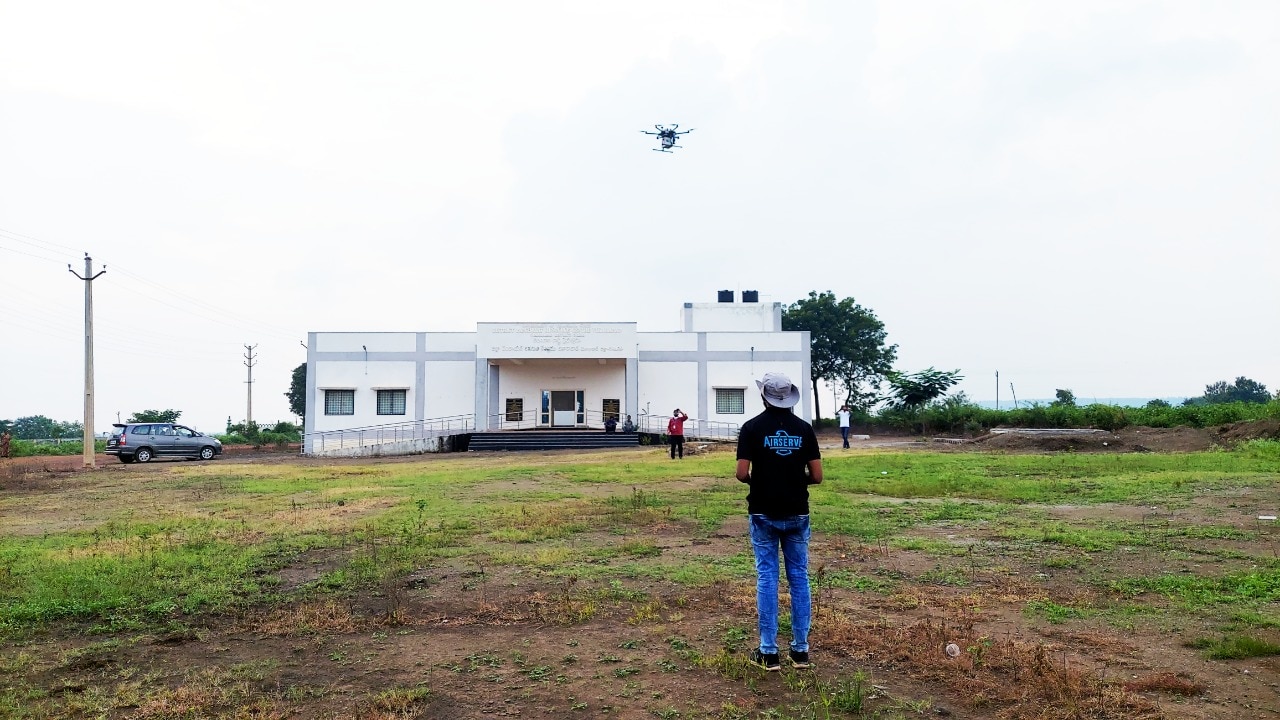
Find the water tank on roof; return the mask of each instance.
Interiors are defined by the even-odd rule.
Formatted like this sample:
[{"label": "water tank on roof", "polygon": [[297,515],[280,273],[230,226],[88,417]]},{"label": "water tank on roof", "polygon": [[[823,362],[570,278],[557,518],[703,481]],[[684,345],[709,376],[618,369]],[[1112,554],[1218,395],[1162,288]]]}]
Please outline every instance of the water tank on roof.
[{"label": "water tank on roof", "polygon": [[747,303],[758,303],[758,291],[754,290],[744,290],[742,293],[742,302]]},{"label": "water tank on roof", "polygon": [[734,292],[731,290],[720,290],[718,293],[718,302],[725,303],[732,303],[734,299]]}]

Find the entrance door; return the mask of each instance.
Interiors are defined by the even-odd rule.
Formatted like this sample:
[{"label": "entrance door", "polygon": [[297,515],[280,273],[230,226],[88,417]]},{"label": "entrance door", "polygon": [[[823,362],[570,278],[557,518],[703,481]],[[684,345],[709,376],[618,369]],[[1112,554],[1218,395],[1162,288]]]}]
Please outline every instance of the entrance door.
[{"label": "entrance door", "polygon": [[583,410],[583,401],[584,391],[558,391],[544,390],[542,406],[542,424],[557,427],[571,427],[585,423],[585,414]]}]

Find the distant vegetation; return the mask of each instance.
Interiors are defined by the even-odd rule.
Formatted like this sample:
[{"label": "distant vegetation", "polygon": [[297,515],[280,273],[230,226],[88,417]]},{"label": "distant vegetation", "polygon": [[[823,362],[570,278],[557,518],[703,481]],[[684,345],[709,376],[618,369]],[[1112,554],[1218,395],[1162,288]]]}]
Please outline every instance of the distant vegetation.
[{"label": "distant vegetation", "polygon": [[0,420],[0,432],[7,430],[14,439],[30,440],[41,439],[60,439],[64,438],[78,440],[82,438],[83,426],[81,422],[60,422],[41,415],[16,418],[16,420]]},{"label": "distant vegetation", "polygon": [[227,434],[218,436],[224,444],[251,445],[255,447],[272,446],[283,448],[290,443],[300,442],[302,428],[292,423],[282,421],[269,426],[260,426],[257,422],[250,421],[245,423],[229,425]]},{"label": "distant vegetation", "polygon": [[[83,451],[82,426],[79,422],[58,422],[43,416],[22,417],[14,421],[0,420],[0,431],[8,430],[12,436],[10,450],[12,457],[80,455]],[[279,422],[261,427],[256,421],[228,426],[226,434],[216,436],[226,444],[251,445],[255,447],[272,446],[282,448],[291,443],[300,443],[302,428],[289,422]],[[135,413],[128,418],[127,422],[176,422],[182,413],[177,409],[146,410]],[[95,452],[105,452],[106,439],[95,440]]]},{"label": "distant vegetation", "polygon": [[151,409],[137,412],[130,416],[125,422],[128,423],[176,423],[183,412],[175,409],[157,410]]},{"label": "distant vegetation", "polygon": [[[10,452],[13,457],[46,456],[71,456],[83,454],[83,441],[79,438],[72,440],[44,441],[25,440],[14,438],[11,442]],[[100,453],[106,449],[106,440],[96,440],[95,445],[95,452]]]},{"label": "distant vegetation", "polygon": [[[1131,426],[1166,428],[1183,426],[1201,428],[1262,419],[1280,419],[1280,397],[1273,398],[1262,384],[1242,376],[1233,383],[1222,381],[1207,385],[1203,396],[1188,399],[1177,407],[1164,400],[1152,400],[1141,408],[1096,403],[1080,406],[1071,389],[1056,389],[1055,400],[1046,404],[1034,402],[1010,409],[998,410],[979,406],[962,393],[943,398],[938,397],[940,388],[950,387],[957,377],[956,373],[940,373],[931,369],[915,376],[889,375],[891,389],[878,411],[855,411],[852,424],[870,430],[977,434],[995,427],[1033,428],[1094,428],[1112,431]],[[910,379],[923,377],[934,381],[928,402],[903,402],[904,386],[909,389],[915,385],[901,382],[904,377]],[[833,424],[835,420],[824,420],[820,424]]]},{"label": "distant vegetation", "polygon": [[[1187,399],[1183,404],[1190,405],[1220,404],[1237,402],[1254,403],[1265,403],[1272,399],[1265,385],[1240,375],[1233,384],[1221,381],[1206,386],[1205,394],[1200,397]],[[1280,391],[1275,398],[1280,400]]]},{"label": "distant vegetation", "polygon": [[1258,419],[1280,419],[1280,400],[1258,403],[1236,402],[1174,406],[1161,402],[1154,402],[1139,408],[1099,404],[1081,406],[1055,403],[1026,405],[1013,409],[998,410],[980,407],[961,393],[917,409],[890,407],[852,419],[855,425],[870,429],[888,429],[913,432],[939,432],[977,434],[995,427],[1041,428],[1095,428],[1114,431],[1131,425],[1164,428],[1186,426],[1200,428]]}]

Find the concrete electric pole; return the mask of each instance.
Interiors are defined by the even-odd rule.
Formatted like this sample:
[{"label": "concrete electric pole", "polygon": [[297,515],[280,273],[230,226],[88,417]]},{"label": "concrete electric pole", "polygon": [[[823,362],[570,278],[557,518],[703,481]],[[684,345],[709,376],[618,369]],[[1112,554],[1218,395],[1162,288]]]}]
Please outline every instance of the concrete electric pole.
[{"label": "concrete electric pole", "polygon": [[246,351],[244,364],[248,369],[248,377],[246,384],[248,389],[247,396],[246,426],[252,422],[252,385],[253,383],[252,370],[258,359],[253,355],[256,345],[245,345]]},{"label": "concrete electric pole", "polygon": [[85,339],[84,388],[83,451],[83,466],[88,467],[96,467],[95,452],[94,413],[94,381],[92,281],[107,271],[105,265],[96,275],[92,272],[92,258],[86,252],[84,275],[80,275],[68,265],[69,272],[84,281],[85,293]]}]

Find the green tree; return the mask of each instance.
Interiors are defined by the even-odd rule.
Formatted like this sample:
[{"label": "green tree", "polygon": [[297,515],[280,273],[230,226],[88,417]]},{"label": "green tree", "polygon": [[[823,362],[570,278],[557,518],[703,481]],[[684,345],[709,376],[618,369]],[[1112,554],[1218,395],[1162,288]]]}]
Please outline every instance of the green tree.
[{"label": "green tree", "polygon": [[1147,402],[1145,406],[1148,409],[1163,409],[1172,407],[1170,403],[1162,399],[1156,398]]},{"label": "green tree", "polygon": [[300,417],[305,417],[306,403],[307,365],[303,362],[293,370],[291,383],[288,391],[284,394],[288,400],[290,409],[293,414]]},{"label": "green tree", "polygon": [[13,438],[26,440],[43,439],[72,439],[82,437],[83,424],[79,422],[59,422],[41,415],[18,418],[14,421],[0,421],[0,429],[8,428]]},{"label": "green tree", "polygon": [[962,378],[958,370],[950,371],[939,371],[930,366],[926,370],[911,374],[895,372],[891,372],[886,375],[890,387],[891,403],[894,407],[906,409],[918,409],[943,395]]},{"label": "green tree", "polygon": [[1055,389],[1056,399],[1049,405],[1059,407],[1076,407],[1077,403],[1073,392],[1069,389]]},{"label": "green tree", "polygon": [[1229,384],[1225,381],[1220,381],[1206,386],[1203,401],[1208,404],[1214,404],[1234,402],[1265,403],[1269,401],[1271,397],[1264,384],[1262,384],[1243,376],[1238,376],[1234,383]]},{"label": "green tree", "polygon": [[149,422],[166,423],[175,423],[182,413],[178,410],[170,409],[166,410],[146,410],[135,413],[125,421],[129,423],[145,423]]},{"label": "green tree", "polygon": [[52,437],[62,439],[82,439],[83,435],[83,423],[78,421],[73,421],[69,422],[61,422],[55,423],[54,433]]},{"label": "green tree", "polygon": [[809,296],[783,308],[781,328],[785,331],[810,331],[811,372],[815,419],[820,417],[818,382],[825,381],[844,390],[849,405],[864,410],[875,400],[880,383],[891,369],[896,357],[897,345],[886,345],[886,332],[883,324],[872,311],[857,304],[853,297],[837,301],[832,291],[820,293],[810,291]]},{"label": "green tree", "polygon": [[11,432],[13,437],[26,440],[58,437],[58,423],[47,417],[41,415],[16,418],[11,425]]}]

